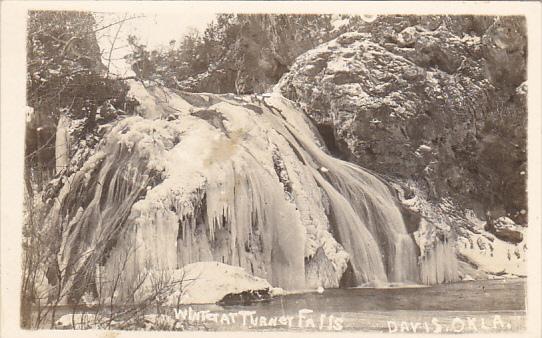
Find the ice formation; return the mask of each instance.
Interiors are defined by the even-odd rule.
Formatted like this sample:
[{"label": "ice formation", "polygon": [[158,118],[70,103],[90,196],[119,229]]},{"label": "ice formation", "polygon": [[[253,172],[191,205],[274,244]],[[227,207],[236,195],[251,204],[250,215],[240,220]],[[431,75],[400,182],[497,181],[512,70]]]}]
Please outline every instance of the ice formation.
[{"label": "ice formation", "polygon": [[[418,259],[418,249],[411,235],[407,231],[395,197],[382,179],[358,166],[331,157],[320,146],[319,136],[306,117],[277,92],[262,97],[182,93],[156,87],[146,87],[134,81],[130,92],[140,101],[139,114],[119,121],[100,143],[96,152],[79,171],[67,178],[51,214],[59,238],[57,250],[60,270],[72,272],[62,285],[77,297],[77,281],[91,281],[125,271],[127,280],[136,280],[141,272],[151,270],[174,270],[195,262],[214,261],[240,267],[278,287],[288,290],[340,286],[345,271],[350,271],[352,284],[399,282],[443,282],[445,278],[423,280]],[[447,247],[437,247],[434,255],[455,259]],[[128,287],[124,292],[128,298],[131,292]],[[439,258],[428,265],[439,264]]]},{"label": "ice formation", "polygon": [[68,129],[69,123],[68,118],[62,114],[58,122],[55,141],[55,169],[58,174],[61,171],[66,168],[69,162],[69,138]]}]

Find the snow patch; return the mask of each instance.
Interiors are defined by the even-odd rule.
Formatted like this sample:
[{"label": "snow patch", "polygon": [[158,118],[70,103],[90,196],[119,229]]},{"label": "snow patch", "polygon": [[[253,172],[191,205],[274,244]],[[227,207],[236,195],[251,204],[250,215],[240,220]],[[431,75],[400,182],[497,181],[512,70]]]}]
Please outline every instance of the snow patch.
[{"label": "snow patch", "polygon": [[527,276],[526,266],[527,248],[525,237],[521,243],[513,244],[500,240],[487,231],[482,231],[478,234],[468,230],[468,236],[463,236],[458,239],[458,252],[462,255],[471,263],[475,265],[481,270],[493,274],[509,274],[519,276]]}]

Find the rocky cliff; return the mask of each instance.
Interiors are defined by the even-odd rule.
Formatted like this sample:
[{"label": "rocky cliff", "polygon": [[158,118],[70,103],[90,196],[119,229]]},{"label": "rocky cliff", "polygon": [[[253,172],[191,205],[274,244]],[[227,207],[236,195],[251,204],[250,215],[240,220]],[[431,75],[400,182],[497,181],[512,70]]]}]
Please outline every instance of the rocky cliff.
[{"label": "rocky cliff", "polygon": [[487,210],[495,217],[509,215],[519,222],[525,223],[526,197],[525,190],[526,142],[525,69],[525,31],[519,18],[504,18],[496,21],[480,33],[464,29],[459,32],[447,27],[446,22],[428,24],[422,21],[413,26],[397,25],[390,31],[386,25],[377,25],[367,32],[348,33],[305,54],[297,60],[280,85],[283,94],[296,102],[316,123],[326,138],[329,148],[335,155],[360,164],[388,176],[414,180],[426,188],[430,198],[452,197],[484,215]]},{"label": "rocky cliff", "polygon": [[[472,238],[484,233],[476,242],[489,242],[492,257],[494,235],[505,240],[502,259],[515,267],[507,270],[495,258],[484,266],[498,265],[500,271],[522,271],[525,246],[518,248],[526,220],[526,87],[525,83],[526,41],[524,22],[521,18],[435,18],[398,18],[384,18],[377,24],[368,22],[363,29],[347,33],[300,56],[280,83],[281,92],[296,103],[315,123],[333,155],[369,168],[395,181],[408,209],[439,229],[436,234],[429,232],[420,237],[430,238],[442,232],[453,231],[470,244],[464,246],[474,250]],[[492,225],[497,218],[497,223],[519,223],[524,226],[514,225],[513,235],[504,239]],[[473,266],[480,267],[473,255],[467,260]],[[478,254],[487,245],[478,244]],[[416,216],[414,222],[420,224]]]}]

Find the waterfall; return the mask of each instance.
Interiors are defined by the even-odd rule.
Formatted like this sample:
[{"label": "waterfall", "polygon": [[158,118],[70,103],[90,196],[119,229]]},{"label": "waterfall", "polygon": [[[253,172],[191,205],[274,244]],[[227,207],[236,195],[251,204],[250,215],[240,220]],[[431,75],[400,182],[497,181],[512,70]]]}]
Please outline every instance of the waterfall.
[{"label": "waterfall", "polygon": [[[412,238],[407,232],[402,216],[393,196],[388,188],[382,181],[372,174],[353,164],[336,159],[326,154],[307,137],[302,136],[304,128],[299,125],[304,122],[294,117],[298,112],[285,102],[285,98],[275,97],[271,100],[285,118],[290,128],[295,128],[296,139],[299,143],[299,151],[306,152],[314,163],[315,168],[326,168],[322,175],[315,171],[315,175],[326,192],[336,210],[333,215],[336,224],[341,244],[345,246],[347,252],[351,253],[357,282],[362,283],[374,281],[387,282],[417,282],[419,278],[415,244]],[[364,247],[368,252],[359,249]]]},{"label": "waterfall", "polygon": [[[242,267],[254,275],[267,279],[272,285],[292,290],[318,286],[337,287],[347,268],[351,267],[356,285],[388,283],[446,282],[453,273],[453,267],[442,262],[455,259],[452,246],[438,247],[419,264],[416,244],[406,228],[394,195],[380,178],[356,165],[333,158],[323,150],[318,137],[306,116],[294,108],[292,104],[276,93],[267,98],[237,97],[232,95],[186,94],[165,89],[148,89],[133,84],[132,93],[140,102],[140,117],[129,117],[117,122],[98,146],[97,151],[78,172],[67,178],[49,218],[58,233],[59,245],[56,250],[61,266],[74,272],[64,282],[64,288],[73,288],[77,281],[112,275],[125,270],[126,283],[136,283],[138,275],[147,270],[174,270],[198,261],[217,261]],[[128,286],[121,293],[126,297],[133,296]],[[95,266],[99,273],[90,273]]]}]

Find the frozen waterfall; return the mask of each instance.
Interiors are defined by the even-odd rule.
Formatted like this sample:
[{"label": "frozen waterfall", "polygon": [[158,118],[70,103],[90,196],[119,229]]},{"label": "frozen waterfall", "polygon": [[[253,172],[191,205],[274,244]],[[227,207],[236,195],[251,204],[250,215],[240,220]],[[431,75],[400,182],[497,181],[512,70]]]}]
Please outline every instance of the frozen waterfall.
[{"label": "frozen waterfall", "polygon": [[[131,92],[140,102],[139,115],[118,121],[100,143],[96,152],[79,171],[66,178],[50,217],[58,238],[59,267],[71,270],[72,274],[62,285],[75,298],[80,292],[74,286],[78,280],[92,283],[96,278],[114,274],[122,266],[126,271],[127,281],[136,281],[139,273],[149,270],[173,270],[198,261],[217,261],[241,267],[252,274],[266,279],[273,285],[294,291],[317,286],[338,287],[345,270],[350,269],[356,285],[387,283],[433,283],[454,280],[456,273],[443,261],[456,259],[452,248],[444,245],[436,246],[434,253],[421,259],[412,236],[407,231],[396,199],[384,181],[359,166],[333,158],[324,151],[317,134],[306,117],[276,92],[267,97],[182,93],[156,87],[145,88],[139,83],[131,82]],[[130,288],[123,290],[125,297],[130,297]]]}]

